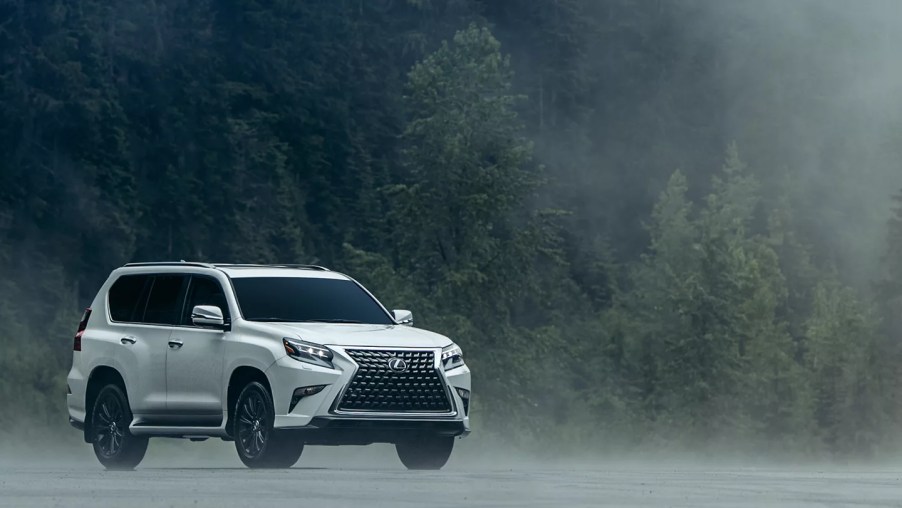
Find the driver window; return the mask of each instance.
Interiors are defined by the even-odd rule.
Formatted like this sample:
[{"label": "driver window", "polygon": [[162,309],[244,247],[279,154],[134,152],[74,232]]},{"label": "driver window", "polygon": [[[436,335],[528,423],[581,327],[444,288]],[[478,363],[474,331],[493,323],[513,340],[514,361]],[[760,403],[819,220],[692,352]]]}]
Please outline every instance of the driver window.
[{"label": "driver window", "polygon": [[192,325],[191,318],[191,312],[194,307],[198,305],[210,305],[218,307],[222,310],[224,319],[228,322],[230,316],[227,302],[220,283],[214,279],[206,277],[192,277],[188,293],[186,309],[183,318],[183,325]]}]

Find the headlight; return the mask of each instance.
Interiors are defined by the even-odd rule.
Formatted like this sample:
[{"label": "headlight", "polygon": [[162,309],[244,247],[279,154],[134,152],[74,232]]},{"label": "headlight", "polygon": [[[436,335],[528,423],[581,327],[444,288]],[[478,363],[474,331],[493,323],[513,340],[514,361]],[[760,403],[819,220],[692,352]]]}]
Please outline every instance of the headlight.
[{"label": "headlight", "polygon": [[460,347],[454,344],[452,344],[442,349],[442,368],[446,371],[465,365]]},{"label": "headlight", "polygon": [[292,338],[283,337],[283,343],[286,353],[291,357],[299,361],[330,368],[334,368],[332,363],[333,355],[332,351],[324,346]]}]

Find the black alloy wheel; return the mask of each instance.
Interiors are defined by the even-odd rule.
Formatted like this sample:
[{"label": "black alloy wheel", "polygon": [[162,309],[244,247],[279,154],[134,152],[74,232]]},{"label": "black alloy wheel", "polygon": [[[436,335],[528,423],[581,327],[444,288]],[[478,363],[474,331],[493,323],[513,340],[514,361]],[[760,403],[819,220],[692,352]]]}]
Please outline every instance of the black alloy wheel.
[{"label": "black alloy wheel", "polygon": [[410,470],[439,470],[447,463],[453,450],[454,438],[443,436],[415,436],[400,442],[396,443],[396,451],[401,462]]},{"label": "black alloy wheel", "polygon": [[250,390],[238,406],[237,419],[237,437],[245,456],[250,457],[256,457],[263,452],[270,433],[267,409],[262,394],[255,390]]},{"label": "black alloy wheel", "polygon": [[147,438],[143,438],[132,435],[129,430],[132,417],[127,398],[119,386],[115,385],[107,385],[100,392],[94,402],[91,417],[91,425],[90,430],[95,454],[100,462],[108,469],[119,469],[128,470],[132,469],[140,463],[144,456],[148,442]]},{"label": "black alloy wheel", "polygon": [[290,434],[278,432],[273,428],[275,412],[270,394],[266,387],[257,382],[251,382],[244,388],[239,396],[233,413],[234,417],[233,437],[239,457],[246,466],[252,468],[288,468],[295,464],[303,451],[303,442]]}]

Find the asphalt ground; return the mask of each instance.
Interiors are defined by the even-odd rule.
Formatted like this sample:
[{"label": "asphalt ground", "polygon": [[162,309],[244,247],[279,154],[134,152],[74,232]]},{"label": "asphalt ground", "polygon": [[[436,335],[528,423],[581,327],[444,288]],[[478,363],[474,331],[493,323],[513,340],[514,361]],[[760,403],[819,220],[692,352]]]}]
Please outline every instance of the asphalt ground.
[{"label": "asphalt ground", "polygon": [[189,443],[154,448],[153,440],[150,454],[134,472],[105,472],[86,449],[75,456],[26,461],[22,451],[0,457],[0,507],[213,507],[217,508],[271,506],[355,507],[593,507],[597,506],[712,507],[902,507],[902,467],[861,468],[760,466],[754,467],[667,463],[586,463],[523,461],[501,455],[473,461],[455,456],[443,471],[405,471],[390,446],[308,448],[297,465],[289,470],[250,470],[243,467],[223,443],[194,450]]}]

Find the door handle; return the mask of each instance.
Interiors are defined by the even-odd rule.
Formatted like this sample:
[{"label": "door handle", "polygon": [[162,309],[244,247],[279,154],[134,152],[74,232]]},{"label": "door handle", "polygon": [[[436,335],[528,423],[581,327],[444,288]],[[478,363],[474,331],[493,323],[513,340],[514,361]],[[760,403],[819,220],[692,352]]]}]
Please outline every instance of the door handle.
[{"label": "door handle", "polygon": [[171,349],[178,349],[182,347],[183,346],[183,342],[179,340],[171,340],[167,343]]},{"label": "door handle", "polygon": [[135,344],[137,340],[134,336],[125,336],[120,339],[120,342],[124,345],[130,345]]}]

